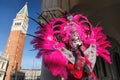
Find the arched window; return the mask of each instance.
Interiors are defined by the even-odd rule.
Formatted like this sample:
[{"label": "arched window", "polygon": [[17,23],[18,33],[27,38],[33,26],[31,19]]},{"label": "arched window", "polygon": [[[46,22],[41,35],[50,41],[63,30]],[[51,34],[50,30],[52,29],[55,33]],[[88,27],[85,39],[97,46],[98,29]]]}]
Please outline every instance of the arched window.
[{"label": "arched window", "polygon": [[103,74],[104,77],[107,77],[107,73],[106,69],[105,62],[102,58],[101,61],[101,62]]},{"label": "arched window", "polygon": [[120,76],[120,55],[117,53],[113,53],[112,56],[112,63],[111,70],[113,74],[114,72],[113,78],[117,77],[119,80]]},{"label": "arched window", "polygon": [[118,72],[118,76],[120,77],[120,54],[119,56],[118,54],[114,56],[116,68]]},{"label": "arched window", "polygon": [[107,67],[108,69],[109,67],[110,66],[106,65],[105,59],[104,61],[101,57],[97,57],[96,66],[95,64],[94,71],[96,75],[99,80],[104,80],[108,79],[109,80],[109,75],[107,71]]}]

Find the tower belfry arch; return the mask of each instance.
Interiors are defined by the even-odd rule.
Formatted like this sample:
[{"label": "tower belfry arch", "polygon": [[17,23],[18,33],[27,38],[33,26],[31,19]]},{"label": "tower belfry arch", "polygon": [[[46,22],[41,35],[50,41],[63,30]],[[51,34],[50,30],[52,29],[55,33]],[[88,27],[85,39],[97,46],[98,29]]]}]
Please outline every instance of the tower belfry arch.
[{"label": "tower belfry arch", "polygon": [[4,53],[4,55],[9,57],[9,61],[7,70],[5,78],[5,80],[10,80],[10,76],[13,70],[19,71],[21,67],[22,56],[23,52],[25,39],[26,35],[25,35],[27,31],[28,27],[28,15],[27,2],[23,7],[17,14],[14,20],[13,19],[13,23],[12,25],[10,34],[8,40]]}]

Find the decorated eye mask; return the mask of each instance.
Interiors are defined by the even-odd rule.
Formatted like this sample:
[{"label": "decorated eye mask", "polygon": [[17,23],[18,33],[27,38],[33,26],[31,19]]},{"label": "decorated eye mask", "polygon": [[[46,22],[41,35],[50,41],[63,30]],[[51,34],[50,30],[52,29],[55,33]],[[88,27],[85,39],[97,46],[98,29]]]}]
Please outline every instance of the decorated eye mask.
[{"label": "decorated eye mask", "polygon": [[74,31],[71,35],[73,46],[76,47],[82,45],[82,41],[80,39],[79,35],[75,32]]}]

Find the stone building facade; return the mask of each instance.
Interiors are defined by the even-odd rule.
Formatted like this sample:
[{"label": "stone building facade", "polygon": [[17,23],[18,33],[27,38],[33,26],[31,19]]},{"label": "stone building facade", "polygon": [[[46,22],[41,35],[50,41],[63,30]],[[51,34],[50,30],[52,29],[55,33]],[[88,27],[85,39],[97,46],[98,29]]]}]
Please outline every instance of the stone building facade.
[{"label": "stone building facade", "polygon": [[23,80],[40,80],[41,70],[39,69],[21,69],[20,71],[24,73],[25,73],[25,79]]},{"label": "stone building facade", "polygon": [[3,56],[5,55],[0,54],[0,80],[4,80],[5,74],[6,74],[6,70],[8,65],[8,57]]}]

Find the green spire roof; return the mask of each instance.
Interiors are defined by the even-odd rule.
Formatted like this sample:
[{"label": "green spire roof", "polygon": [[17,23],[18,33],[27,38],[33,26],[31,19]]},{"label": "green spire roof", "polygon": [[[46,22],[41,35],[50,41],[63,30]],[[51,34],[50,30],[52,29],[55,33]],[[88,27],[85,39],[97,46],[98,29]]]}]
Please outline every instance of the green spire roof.
[{"label": "green spire roof", "polygon": [[20,14],[26,14],[24,15],[28,16],[28,12],[27,5],[28,2],[26,2],[26,3],[22,9],[17,13]]}]

